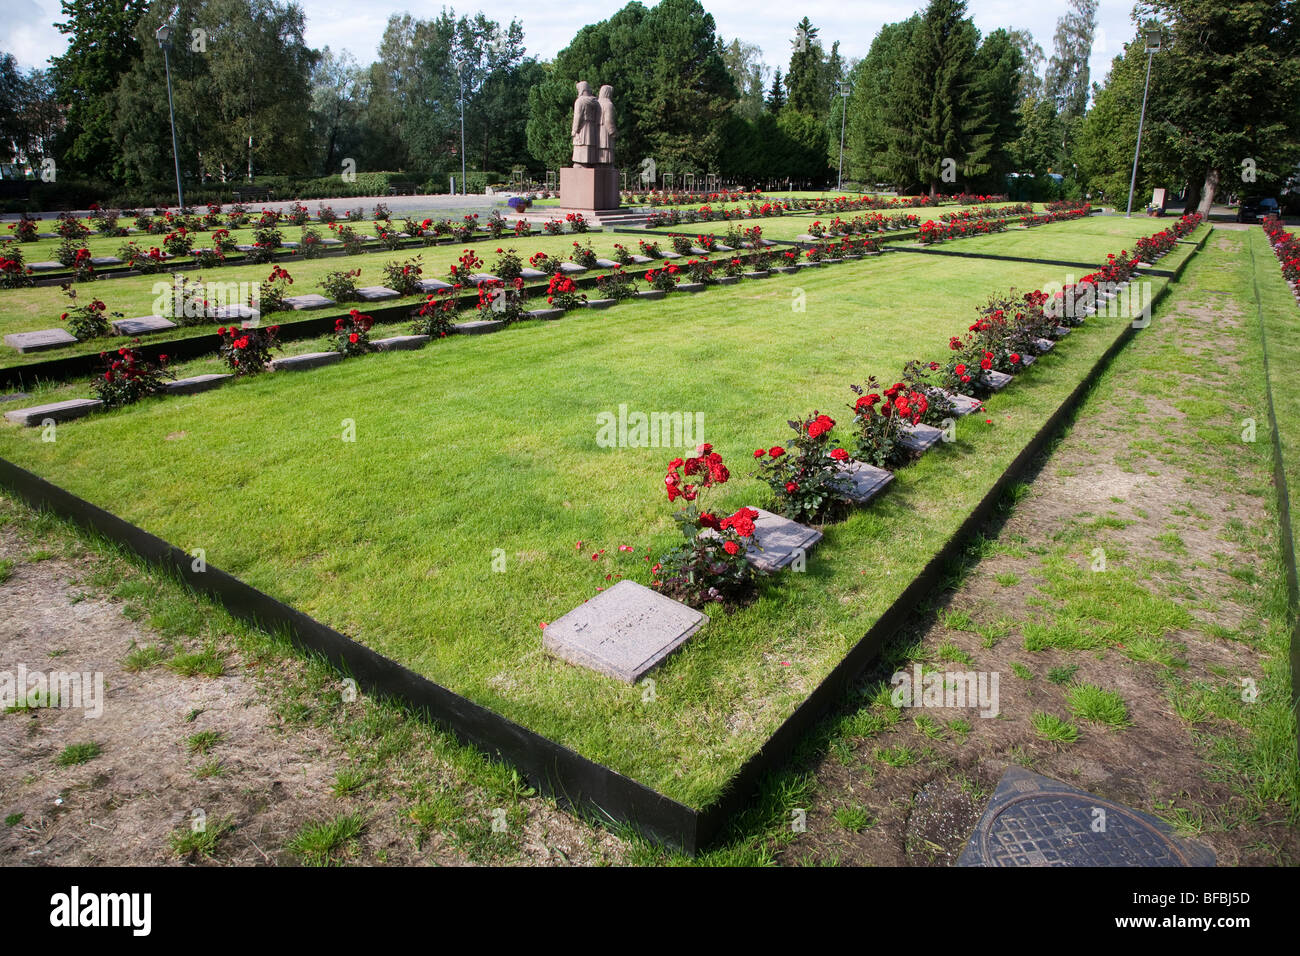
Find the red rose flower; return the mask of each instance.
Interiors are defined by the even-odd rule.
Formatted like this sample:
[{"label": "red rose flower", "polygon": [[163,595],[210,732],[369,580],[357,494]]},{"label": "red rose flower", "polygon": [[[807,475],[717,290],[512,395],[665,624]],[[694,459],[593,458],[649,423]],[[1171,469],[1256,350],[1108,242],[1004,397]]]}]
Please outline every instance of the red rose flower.
[{"label": "red rose flower", "polygon": [[728,541],[724,542],[723,546],[726,553],[733,556],[737,554],[740,550],[739,545],[734,542],[735,541]]},{"label": "red rose flower", "polygon": [[768,453],[773,459],[779,457],[785,453],[784,448],[777,446],[773,446]]},{"label": "red rose flower", "polygon": [[835,460],[840,461],[847,460],[849,456],[846,450],[842,448],[835,448],[830,453],[830,457]]}]

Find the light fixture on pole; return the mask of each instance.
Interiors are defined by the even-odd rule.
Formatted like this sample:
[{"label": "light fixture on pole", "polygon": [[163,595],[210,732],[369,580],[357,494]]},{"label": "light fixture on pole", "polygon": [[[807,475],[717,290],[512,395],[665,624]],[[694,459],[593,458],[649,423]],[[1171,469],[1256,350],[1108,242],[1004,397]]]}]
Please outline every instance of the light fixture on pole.
[{"label": "light fixture on pole", "polygon": [[458,73],[460,120],[460,130],[461,138],[460,149],[462,165],[462,177],[461,181],[462,195],[467,195],[465,148],[464,115],[464,96],[463,57],[458,54],[453,57]]},{"label": "light fixture on pole", "polygon": [[165,23],[157,29],[155,35],[160,47],[164,53],[164,57],[174,160],[178,200],[178,208],[184,209],[184,204],[178,153],[170,77],[169,54],[173,29],[169,24]]},{"label": "light fixture on pole", "polygon": [[1136,144],[1126,214],[1126,218],[1131,218],[1133,199],[1136,181],[1137,168],[1145,116],[1145,112],[1153,59],[1155,53],[1160,51],[1162,45],[1163,33],[1161,28],[1157,24],[1146,28],[1143,32],[1146,44],[1145,51],[1148,55],[1148,62]]},{"label": "light fixture on pole", "polygon": [[839,93],[841,97],[841,137],[839,161],[839,169],[837,183],[837,191],[842,190],[843,159],[845,136],[845,127],[848,98],[851,92],[850,85],[843,81],[839,82]]}]

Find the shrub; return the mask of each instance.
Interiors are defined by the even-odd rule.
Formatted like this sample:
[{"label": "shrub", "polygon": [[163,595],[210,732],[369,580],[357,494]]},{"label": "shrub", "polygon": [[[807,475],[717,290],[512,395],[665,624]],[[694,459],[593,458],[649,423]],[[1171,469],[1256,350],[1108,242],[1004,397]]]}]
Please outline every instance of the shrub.
[{"label": "shrub", "polygon": [[391,261],[385,264],[383,270],[385,278],[385,285],[404,296],[413,295],[420,291],[420,284],[422,273],[421,256],[416,256],[403,262]]},{"label": "shrub", "polygon": [[538,252],[529,257],[529,263],[531,267],[539,271],[553,275],[559,273],[562,261],[557,258],[553,258],[544,252]]},{"label": "shrub", "polygon": [[337,214],[330,205],[318,205],[317,218],[319,222],[326,224],[335,223],[338,218]]},{"label": "shrub", "polygon": [[676,265],[670,263],[661,269],[651,269],[646,271],[644,278],[651,289],[661,291],[671,291],[676,288],[678,280],[676,276],[680,270]]},{"label": "shrub", "polygon": [[360,313],[355,307],[347,316],[337,319],[335,325],[335,349],[346,356],[354,356],[364,354],[371,350],[369,333],[373,325],[373,317]]},{"label": "shrub", "polygon": [[287,270],[277,264],[271,271],[267,279],[260,284],[256,300],[250,301],[249,305],[258,309],[260,314],[267,314],[280,311],[284,311],[287,307],[285,300],[287,296],[288,286],[293,284],[293,280]]},{"label": "shrub", "polygon": [[477,308],[480,313],[491,312],[492,318],[510,324],[521,320],[525,313],[525,295],[522,278],[516,278],[508,283],[489,281],[482,282],[478,286],[479,294]]},{"label": "shrub", "polygon": [[633,263],[632,254],[625,246],[615,243],[613,256],[614,260],[623,265],[627,265]]},{"label": "shrub", "polygon": [[458,260],[457,264],[453,264],[449,269],[449,276],[454,283],[461,283],[471,285],[475,283],[469,278],[484,267],[483,261],[473,249],[464,249]]},{"label": "shrub", "polygon": [[909,390],[905,384],[900,382],[884,389],[873,375],[867,381],[865,386],[851,385],[851,389],[859,396],[851,408],[854,413],[853,423],[856,431],[856,443],[853,455],[856,459],[881,468],[893,468],[905,462],[911,455],[901,443],[903,423],[917,424],[925,413],[929,401],[922,392]]},{"label": "shrub", "polygon": [[279,325],[272,325],[264,329],[223,327],[218,330],[220,341],[219,354],[234,374],[240,376],[255,374],[265,371],[271,360],[271,350],[279,348],[278,339]]},{"label": "shrub", "polygon": [[691,282],[696,283],[713,283],[713,263],[709,260],[692,258],[687,262],[685,267]]},{"label": "shrub", "polygon": [[164,354],[157,363],[145,358],[136,350],[131,348],[121,348],[115,353],[100,353],[105,362],[105,371],[92,383],[97,396],[109,408],[118,407],[134,403],[147,396],[162,393],[166,386],[165,379],[176,377],[165,370],[167,358]]},{"label": "shrub", "polygon": [[19,242],[38,242],[38,225],[39,219],[31,218],[24,214],[17,222],[9,225],[8,229],[14,231],[15,236]]},{"label": "shrub", "polygon": [[90,230],[74,216],[70,212],[59,215],[55,230],[57,234],[63,238],[81,242],[90,235]]},{"label": "shrub", "polygon": [[229,231],[223,228],[217,228],[211,234],[211,243],[212,247],[224,254],[228,254],[236,250],[236,244]]},{"label": "shrub", "polygon": [[575,241],[573,244],[573,252],[570,257],[572,261],[588,269],[595,268],[597,264],[597,256],[589,241],[584,244]]},{"label": "shrub", "polygon": [[562,233],[564,229],[564,222],[557,220],[549,220],[543,224],[543,232],[548,235],[558,235]]},{"label": "shrub", "polygon": [[458,297],[459,287],[439,290],[429,295],[424,303],[412,313],[414,320],[411,330],[413,334],[430,336],[438,338],[444,337],[452,332],[452,322],[458,311]]},{"label": "shrub", "polygon": [[170,256],[177,257],[189,256],[192,252],[193,244],[192,238],[184,226],[167,234],[163,241],[163,248]]},{"label": "shrub", "polygon": [[617,268],[609,273],[597,277],[596,283],[602,297],[618,301],[622,301],[636,295],[637,289],[635,282],[631,274]]},{"label": "shrub", "polygon": [[19,288],[34,284],[33,271],[25,263],[21,249],[16,246],[12,246],[0,253],[0,288]]},{"label": "shrub", "polygon": [[522,261],[513,248],[507,249],[497,248],[497,258],[494,268],[494,274],[506,281],[511,281],[521,276],[522,266]]},{"label": "shrub", "polygon": [[571,232],[577,234],[588,232],[589,225],[586,219],[579,213],[571,212],[565,215],[565,220]]},{"label": "shrub", "polygon": [[669,238],[674,250],[681,255],[685,255],[689,253],[693,245],[692,241],[687,236],[680,234],[671,234]]},{"label": "shrub", "polygon": [[515,224],[514,228],[514,232],[517,237],[522,237],[532,235],[532,228],[530,223],[526,220],[522,219],[518,219]]},{"label": "shrub", "polygon": [[127,267],[145,274],[157,273],[163,269],[167,256],[157,247],[151,247],[147,252],[138,247],[134,241],[130,241],[119,248],[118,257],[122,259]]},{"label": "shrub", "polygon": [[547,302],[553,307],[566,310],[576,308],[586,301],[586,295],[578,292],[577,287],[571,278],[560,273],[553,274],[547,289]]},{"label": "shrub", "polygon": [[376,235],[379,240],[390,252],[395,251],[401,246],[402,240],[397,231],[377,223],[376,226]]},{"label": "shrub", "polygon": [[386,203],[380,202],[373,207],[373,220],[377,222],[381,221],[386,223],[391,221],[391,213]]},{"label": "shrub", "polygon": [[[81,341],[109,335],[112,331],[110,318],[104,302],[96,298],[86,305],[77,305],[77,291],[68,283],[60,287],[71,303],[68,308],[61,316],[61,320],[67,323],[69,332]],[[112,317],[121,318],[123,313],[112,313]]]},{"label": "shrub", "polygon": [[754,535],[756,511],[745,507],[722,519],[703,507],[703,498],[710,490],[726,483],[730,476],[721,456],[708,444],[700,444],[694,457],[670,461],[664,482],[670,504],[680,498],[686,503],[673,516],[685,541],[652,567],[654,587],[672,598],[698,608],[714,603],[740,604],[753,593],[756,577],[755,571],[745,557],[747,540]]},{"label": "shrub", "polygon": [[338,270],[327,273],[321,281],[321,287],[327,297],[337,302],[344,302],[357,300],[357,281],[362,271],[358,268],[354,270]]},{"label": "shrub", "polygon": [[849,481],[841,472],[849,454],[829,435],[835,424],[831,417],[815,412],[807,420],[787,422],[796,434],[789,448],[778,446],[756,450],[753,455],[759,462],[759,478],[770,486],[775,496],[777,512],[792,520],[816,522],[826,517],[845,502]]},{"label": "shrub", "polygon": [[306,206],[300,203],[294,203],[289,209],[286,215],[287,221],[292,225],[301,227],[307,223],[310,217],[309,213]]},{"label": "shrub", "polygon": [[313,259],[321,257],[324,252],[324,247],[321,242],[320,232],[312,226],[303,225],[301,229],[299,244],[299,253],[303,259]]}]

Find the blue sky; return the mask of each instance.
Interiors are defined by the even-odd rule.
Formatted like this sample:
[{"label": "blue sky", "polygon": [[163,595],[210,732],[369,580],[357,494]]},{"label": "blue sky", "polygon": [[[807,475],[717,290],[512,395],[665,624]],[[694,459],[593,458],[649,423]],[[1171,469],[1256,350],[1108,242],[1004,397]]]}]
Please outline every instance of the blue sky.
[{"label": "blue sky", "polygon": [[[786,66],[795,23],[805,14],[817,26],[826,45],[839,38],[844,57],[864,57],[880,25],[906,18],[925,4],[896,0],[817,0],[796,4],[774,0],[702,0],[725,40],[735,37],[761,46],[767,64]],[[392,4],[357,3],[353,0],[299,0],[307,16],[307,41],[313,46],[349,50],[362,64],[372,61],[389,12],[408,11],[418,17],[431,17],[448,4],[431,0]],[[547,59],[564,47],[580,26],[606,18],[623,5],[615,0],[566,0],[556,3],[534,0],[476,0],[454,8],[459,13],[482,12],[503,23],[517,17],[523,25],[529,53]],[[9,11],[0,25],[0,51],[12,52],[24,67],[43,65],[47,58],[64,50],[63,37],[51,25],[61,18],[59,0],[4,0]],[[1066,10],[1065,0],[968,0],[968,10],[983,33],[1001,27],[1029,29],[1049,57],[1056,21]],[[1099,81],[1132,33],[1131,3],[1101,1],[1098,14],[1099,28],[1091,64],[1093,79]]]}]

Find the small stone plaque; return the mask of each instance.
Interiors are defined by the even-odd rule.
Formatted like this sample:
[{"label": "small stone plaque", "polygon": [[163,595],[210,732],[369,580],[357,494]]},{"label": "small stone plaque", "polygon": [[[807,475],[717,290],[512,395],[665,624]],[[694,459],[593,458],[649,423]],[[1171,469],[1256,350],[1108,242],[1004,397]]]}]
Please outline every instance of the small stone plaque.
[{"label": "small stone plaque", "polygon": [[760,270],[758,271],[752,271],[743,273],[744,278],[757,279],[764,279],[770,276],[770,272],[765,270]]},{"label": "small stone plaque", "polygon": [[335,246],[344,245],[342,240],[330,237],[319,239],[321,245],[330,246]]},{"label": "small stone plaque", "polygon": [[1054,334],[1059,338],[1063,338],[1071,333],[1072,329],[1064,326],[1059,326],[1054,330]]},{"label": "small stone plaque", "polygon": [[612,269],[622,265],[616,261],[605,258],[597,258],[596,263],[599,266],[603,268]]},{"label": "small stone plaque", "polygon": [[714,279],[715,283],[719,285],[732,285],[739,282],[739,276],[719,276]]},{"label": "small stone plaque", "polygon": [[363,301],[369,302],[380,301],[400,297],[400,292],[386,287],[378,286],[358,288],[357,295]]},{"label": "small stone plaque", "polygon": [[710,255],[710,251],[697,246],[692,246],[689,251],[692,255],[701,256],[705,256]]},{"label": "small stone plaque", "polygon": [[586,667],[628,683],[634,683],[698,631],[709,620],[704,614],[632,581],[623,580],[554,621],[543,630],[543,645],[548,653],[574,664]]},{"label": "small stone plaque", "polygon": [[1032,365],[1036,361],[1036,357],[1031,355],[1022,355],[1019,364],[1021,368],[1026,368]]},{"label": "small stone plaque", "polygon": [[452,284],[438,279],[431,278],[419,280],[418,285],[422,292],[429,294],[440,290],[452,288]]},{"label": "small stone plaque", "polygon": [[809,234],[801,234],[795,237],[796,240],[807,242],[816,242],[820,241],[818,237],[815,237]]},{"label": "small stone plaque", "polygon": [[586,300],[585,304],[587,308],[600,310],[609,308],[616,304],[616,300],[611,298],[606,298],[602,299],[590,299]]},{"label": "small stone plaque", "polygon": [[660,256],[664,259],[677,259],[682,258],[681,254],[671,250],[664,251],[661,251]]},{"label": "small stone plaque", "polygon": [[259,311],[254,309],[249,306],[237,304],[217,307],[211,311],[211,318],[221,321],[245,321],[258,319],[260,315]]},{"label": "small stone plaque", "polygon": [[652,301],[663,299],[666,295],[666,291],[658,289],[650,289],[648,290],[642,290],[637,293],[639,298]]},{"label": "small stone plaque", "polygon": [[631,258],[633,263],[638,264],[645,264],[655,261],[650,257],[638,254],[632,254]]},{"label": "small stone plaque", "polygon": [[1040,354],[1051,351],[1054,347],[1055,343],[1053,340],[1045,338],[1039,338],[1034,340],[1033,344],[1039,349]]},{"label": "small stone plaque", "polygon": [[[798,558],[806,556],[807,551],[824,537],[821,532],[762,509],[754,509],[758,514],[755,522],[755,532],[747,543],[745,558],[760,571],[775,572],[791,564]],[[705,537],[717,536],[711,529],[705,529],[699,533]]]},{"label": "small stone plaque", "polygon": [[301,245],[296,241],[285,241],[281,242],[281,248],[294,249],[298,249]]},{"label": "small stone plaque", "polygon": [[566,310],[551,308],[541,308],[539,309],[531,310],[526,313],[530,318],[545,320],[555,320],[564,316]]},{"label": "small stone plaque", "polygon": [[943,395],[955,406],[955,415],[964,416],[982,410],[984,404],[977,399],[958,393],[943,391]]},{"label": "small stone plaque", "polygon": [[559,267],[561,272],[567,275],[575,275],[585,273],[587,268],[577,263],[571,262],[562,262]]},{"label": "small stone plaque", "polygon": [[505,322],[497,320],[476,320],[452,325],[454,333],[463,334],[484,334],[499,331],[507,326]]},{"label": "small stone plaque", "polygon": [[75,344],[78,340],[65,329],[58,328],[45,330],[9,334],[4,336],[4,343],[22,353],[26,353],[61,347],[70,344]]},{"label": "small stone plaque", "polygon": [[56,271],[66,268],[59,262],[53,261],[38,262],[28,263],[28,267],[34,272],[45,272]]},{"label": "small stone plaque", "polygon": [[119,265],[123,264],[123,260],[114,256],[91,257],[91,264],[96,267],[105,267]]},{"label": "small stone plaque", "polygon": [[82,417],[102,408],[104,403],[97,399],[75,399],[43,405],[7,411],[4,417],[9,421],[28,427],[39,427],[47,418],[57,422],[66,421]]},{"label": "small stone plaque", "polygon": [[289,308],[296,311],[303,310],[315,310],[329,307],[336,304],[333,300],[321,295],[315,293],[287,297],[284,301]]},{"label": "small stone plaque", "polygon": [[798,266],[785,266],[779,265],[774,267],[769,271],[771,271],[783,274],[790,274],[798,271]]},{"label": "small stone plaque", "polygon": [[503,281],[493,274],[484,272],[485,273],[473,273],[468,276],[469,282],[475,285],[487,282],[499,283]]},{"label": "small stone plaque", "polygon": [[696,293],[704,291],[706,287],[705,283],[693,282],[679,282],[675,288],[679,291],[691,293]]},{"label": "small stone plaque", "polygon": [[529,267],[523,267],[520,273],[521,277],[528,281],[534,281],[548,278],[549,274],[540,270]]},{"label": "small stone plaque", "polygon": [[1012,381],[1012,377],[1008,374],[993,370],[985,372],[984,379],[986,384],[994,391],[999,391],[1004,388]]},{"label": "small stone plaque", "polygon": [[431,340],[429,335],[400,335],[372,341],[372,345],[379,351],[413,350],[421,348]]},{"label": "small stone plaque", "polygon": [[232,374],[212,373],[186,378],[166,383],[166,390],[168,394],[193,394],[213,389],[221,386],[234,377]]},{"label": "small stone plaque", "polygon": [[895,478],[891,472],[860,461],[853,460],[848,462],[843,471],[852,481],[852,486],[847,496],[856,504],[865,504],[881,492]]},{"label": "small stone plaque", "polygon": [[336,351],[316,352],[292,356],[283,357],[272,360],[270,366],[273,371],[294,371],[311,369],[335,363],[343,359],[343,354]]},{"label": "small stone plaque", "polygon": [[943,431],[936,427],[922,423],[912,425],[907,423],[901,426],[902,436],[900,442],[903,446],[918,452],[923,452],[927,451],[943,438]]},{"label": "small stone plaque", "polygon": [[239,251],[247,253],[254,249],[254,245],[250,244],[236,244],[235,249]]},{"label": "small stone plaque", "polygon": [[720,243],[715,246],[714,252],[729,252],[734,251],[732,247]]},{"label": "small stone plaque", "polygon": [[117,334],[131,336],[163,331],[177,327],[175,322],[157,315],[152,315],[133,318],[117,320],[112,323],[112,327]]}]

